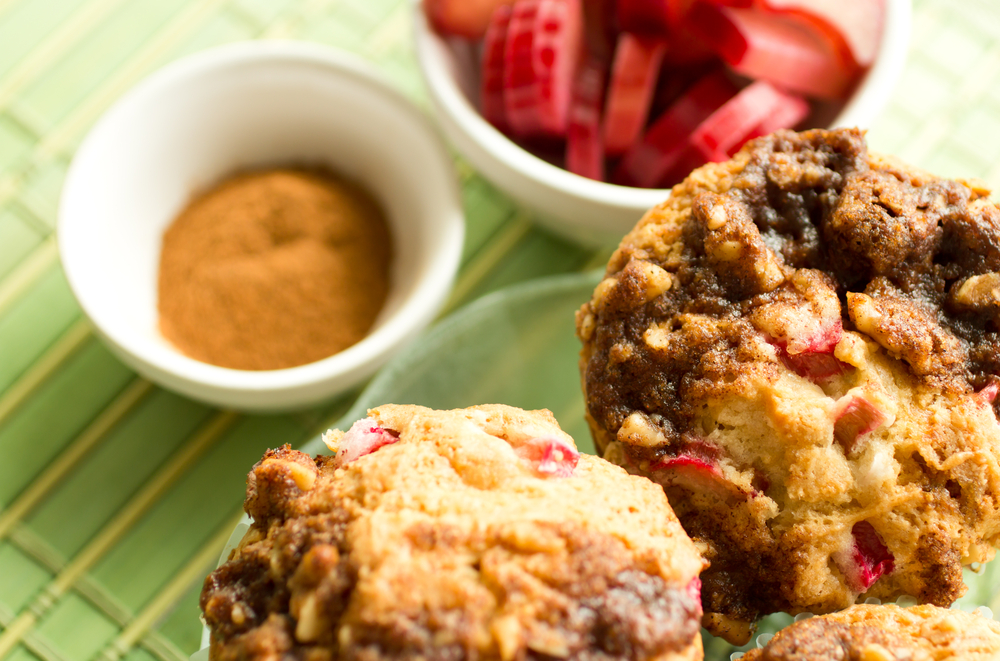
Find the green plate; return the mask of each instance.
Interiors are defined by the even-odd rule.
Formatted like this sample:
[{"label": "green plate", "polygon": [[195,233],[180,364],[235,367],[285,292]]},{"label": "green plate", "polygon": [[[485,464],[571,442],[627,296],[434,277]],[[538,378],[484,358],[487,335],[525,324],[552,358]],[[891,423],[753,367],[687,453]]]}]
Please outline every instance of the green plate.
[{"label": "green plate", "polygon": [[[367,409],[384,404],[416,404],[438,409],[462,408],[476,404],[501,403],[528,409],[550,409],[564,430],[574,437],[582,452],[595,453],[585,420],[578,365],[579,343],[574,334],[574,312],[587,301],[601,277],[601,272],[538,279],[487,295],[450,316],[421,337],[410,348],[383,368],[335,427],[346,430],[354,421],[366,417]],[[300,449],[314,454],[326,450],[318,437]]]}]

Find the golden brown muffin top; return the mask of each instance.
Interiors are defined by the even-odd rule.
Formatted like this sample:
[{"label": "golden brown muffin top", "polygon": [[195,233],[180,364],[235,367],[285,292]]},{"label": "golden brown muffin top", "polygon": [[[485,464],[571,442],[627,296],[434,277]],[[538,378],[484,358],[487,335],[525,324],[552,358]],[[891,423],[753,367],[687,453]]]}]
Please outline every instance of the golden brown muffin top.
[{"label": "golden brown muffin top", "polygon": [[574,656],[591,659],[665,659],[689,655],[698,641],[700,611],[696,580],[704,562],[674,516],[660,488],[596,457],[580,455],[548,411],[528,412],[500,405],[449,411],[390,405],[373,410],[347,434],[332,432],[326,437],[337,456],[313,458],[287,448],[268,452],[249,475],[246,508],[255,522],[233,557],[207,579],[201,602],[212,633],[212,659],[246,659],[293,652],[310,659],[523,659]]},{"label": "golden brown muffin top", "polygon": [[[609,263],[606,278],[579,317],[578,328],[591,369],[584,369],[590,416],[613,435],[631,411],[641,408],[660,414],[666,434],[678,437],[687,431],[697,407],[724,382],[739,387],[750,371],[766,370],[773,361],[755,348],[761,336],[796,353],[794,333],[809,335],[797,311],[806,310],[821,320],[832,310],[833,321],[866,334],[905,363],[920,382],[948,392],[970,392],[983,388],[1000,370],[1000,340],[996,322],[1000,307],[1000,209],[984,200],[989,191],[978,185],[935,177],[868,152],[861,130],[780,132],[751,142],[730,161],[699,169],[673,190],[669,201],[649,212],[623,241]],[[643,340],[648,331],[661,336],[659,346]],[[843,320],[837,299],[845,300]]]},{"label": "golden brown muffin top", "polygon": [[750,142],[732,160],[698,168],[622,240],[593,296],[576,317],[588,421],[603,456],[663,485],[688,534],[704,547],[711,566],[702,574],[705,627],[736,642],[750,638],[753,621],[766,612],[828,612],[854,604],[861,594],[889,600],[908,593],[923,602],[947,606],[964,592],[961,565],[990,559],[1000,534],[1000,434],[994,401],[1000,388],[997,315],[1000,310],[1000,212],[980,185],[935,177],[869,153],[859,130],[783,132]]},{"label": "golden brown muffin top", "polygon": [[794,624],[781,631],[761,649],[753,650],[742,657],[743,661],[990,661],[1000,658],[1000,624],[983,615],[925,605],[906,609],[893,605],[857,605],[838,613],[808,619]]}]

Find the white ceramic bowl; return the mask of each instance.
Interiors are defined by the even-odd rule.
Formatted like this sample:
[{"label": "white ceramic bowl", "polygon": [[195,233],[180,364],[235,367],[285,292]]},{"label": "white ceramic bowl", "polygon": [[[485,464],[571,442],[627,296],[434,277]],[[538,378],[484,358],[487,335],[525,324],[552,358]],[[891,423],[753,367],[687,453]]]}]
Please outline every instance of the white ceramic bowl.
[{"label": "white ceramic bowl", "polygon": [[[392,354],[434,318],[446,299],[458,268],[465,226],[452,161],[428,119],[366,64],[349,55],[303,43],[247,42],[204,52],[169,65],[134,88],[103,116],[78,150],[66,179],[59,210],[58,243],[67,278],[83,309],[112,350],[141,374],[165,387],[215,405],[246,410],[279,410],[303,407],[327,399],[372,375]],[[157,277],[162,232],[193,195],[237,170],[284,164],[324,165],[364,185],[384,204],[396,248],[389,299],[367,338],[330,358],[295,368],[256,372],[221,368],[190,359],[171,346],[158,332]]]},{"label": "white ceramic bowl", "polygon": [[[560,234],[583,243],[595,245],[618,240],[633,227],[646,210],[664,201],[670,190],[631,188],[593,181],[568,172],[533,155],[513,142],[482,118],[476,107],[478,77],[475,51],[459,41],[447,41],[430,28],[420,7],[420,0],[412,0],[418,60],[443,131],[460,153],[489,180],[518,201],[536,212],[538,221]],[[877,59],[830,125],[834,127],[854,126],[868,128],[886,103],[905,62],[909,37],[911,0],[886,0],[886,21]]]}]

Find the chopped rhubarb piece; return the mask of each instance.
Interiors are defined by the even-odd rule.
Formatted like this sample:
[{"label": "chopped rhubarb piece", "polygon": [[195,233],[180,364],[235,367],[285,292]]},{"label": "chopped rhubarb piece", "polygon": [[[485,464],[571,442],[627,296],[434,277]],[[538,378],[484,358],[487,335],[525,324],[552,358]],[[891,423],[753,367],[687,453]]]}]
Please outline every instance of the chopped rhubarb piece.
[{"label": "chopped rhubarb piece", "polygon": [[848,394],[838,403],[836,417],[834,425],[834,440],[842,446],[846,455],[851,456],[858,448],[859,442],[862,436],[875,430],[887,422],[888,418],[875,404],[865,397],[855,394]]},{"label": "chopped rhubarb piece", "polygon": [[673,485],[681,486],[697,493],[707,493],[714,494],[725,501],[737,497],[744,498],[755,495],[755,492],[747,493],[724,477],[719,464],[719,448],[704,441],[696,440],[687,442],[676,454],[664,456],[650,466],[650,471],[659,478],[664,486]]},{"label": "chopped rhubarb piece", "polygon": [[667,4],[667,14],[675,35],[683,30],[684,23],[695,4],[699,2],[717,6],[746,8],[753,7],[755,0],[661,0]]},{"label": "chopped rhubarb piece", "polygon": [[778,338],[770,340],[777,350],[778,356],[784,365],[799,375],[816,382],[845,373],[852,366],[837,359],[834,352],[843,334],[843,327],[839,316],[827,321],[805,312],[799,320],[799,325],[790,329],[787,338]]},{"label": "chopped rhubarb piece", "polygon": [[586,48],[589,55],[601,63],[610,63],[618,32],[616,14],[616,0],[582,0],[582,6]]},{"label": "chopped rhubarb piece", "polygon": [[[680,67],[687,67],[691,65],[704,64],[716,59],[715,52],[711,49],[700,39],[685,29],[679,29],[672,32],[667,40],[668,47],[664,57],[664,63],[671,65],[676,65]],[[681,70],[676,73],[686,73]]]},{"label": "chopped rhubarb piece", "polygon": [[651,467],[652,470],[685,469],[691,469],[693,472],[701,474],[710,474],[716,476],[721,476],[721,472],[716,464],[704,458],[690,454],[680,454],[675,456],[665,457]]},{"label": "chopped rhubarb piece", "polygon": [[845,66],[823,37],[808,23],[789,17],[770,14],[751,9],[725,8],[699,2],[692,8],[687,21],[689,28],[714,49],[733,70],[751,78],[769,81],[787,90],[826,99],[838,100],[843,98],[856,77],[857,69]]},{"label": "chopped rhubarb piece", "polygon": [[579,452],[570,445],[558,438],[549,436],[533,438],[515,450],[517,455],[532,466],[536,473],[545,477],[555,477],[562,478],[571,477],[580,457]]},{"label": "chopped rhubarb piece", "polygon": [[682,486],[698,493],[713,493],[726,498],[731,494],[731,490],[716,462],[707,460],[703,457],[690,454],[678,454],[680,455],[664,457],[649,468],[654,473],[662,473],[665,478],[665,485],[670,484]]},{"label": "chopped rhubarb piece", "polygon": [[797,16],[811,23],[833,43],[843,62],[850,66],[868,67],[874,60],[879,47],[885,20],[885,0],[763,0],[763,4],[767,9]]},{"label": "chopped rhubarb piece", "polygon": [[702,583],[699,577],[695,577],[690,581],[686,587],[686,592],[696,603],[701,604],[701,595]]},{"label": "chopped rhubarb piece", "polygon": [[439,32],[446,35],[475,39],[481,38],[485,35],[492,15],[498,6],[512,4],[515,0],[424,0],[424,10],[432,26]]},{"label": "chopped rhubarb piece", "polygon": [[[752,130],[749,136],[744,140],[743,144],[756,138],[768,135],[780,129],[792,129],[806,118],[810,111],[810,107],[806,99],[790,94],[783,94],[784,98],[777,108],[760,124]],[[732,156],[738,151],[742,144],[730,150],[727,155]]]},{"label": "chopped rhubarb piece", "polygon": [[508,129],[504,104],[504,50],[512,13],[510,6],[502,5],[495,10],[484,38],[481,74],[481,108],[483,117],[501,131],[507,131]]},{"label": "chopped rhubarb piece", "polygon": [[776,329],[776,342],[787,348],[789,354],[812,353],[833,353],[843,336],[843,324],[840,315],[840,303],[833,293],[811,299],[812,305],[801,306],[781,316],[781,323]]},{"label": "chopped rhubarb piece", "polygon": [[[715,64],[700,63],[694,65],[674,67],[664,65],[661,69],[661,75],[656,87],[650,113],[652,117],[659,117],[685,93],[693,84],[718,68]],[[672,50],[673,40],[668,44],[668,52]]]},{"label": "chopped rhubarb piece", "polygon": [[[684,22],[692,8],[698,0],[617,0],[616,5],[617,11],[616,15],[619,30],[654,37],[675,39],[685,32]],[[716,6],[750,7],[755,0],[700,0]]]},{"label": "chopped rhubarb piece", "polygon": [[831,377],[843,374],[851,367],[847,364],[842,362],[831,353],[804,352],[800,354],[789,354],[785,352],[780,355],[784,364],[794,372],[815,382],[821,381]]},{"label": "chopped rhubarb piece", "polygon": [[340,441],[335,459],[336,466],[341,467],[347,465],[363,456],[373,453],[383,447],[398,442],[399,436],[397,432],[383,428],[373,418],[366,418],[356,422],[343,436]]},{"label": "chopped rhubarb piece", "polygon": [[783,92],[766,81],[756,81],[742,90],[729,100],[698,126],[689,139],[691,145],[708,160],[714,159],[725,160],[749,139],[754,136],[757,127],[768,122],[768,118],[782,110],[785,106],[805,103],[800,99]]},{"label": "chopped rhubarb piece", "polygon": [[647,122],[654,91],[667,45],[662,39],[641,37],[631,33],[621,33],[615,52],[604,120],[603,133],[605,149],[608,155],[620,155],[629,149],[640,136]]},{"label": "chopped rhubarb piece", "polygon": [[670,36],[672,38],[682,31],[684,21],[696,2],[705,2],[713,5],[733,7],[749,7],[753,5],[754,0],[617,0],[617,16],[620,28],[624,31],[660,37]]},{"label": "chopped rhubarb piece", "polygon": [[673,457],[665,457],[649,468],[659,478],[664,486],[677,485],[699,494],[712,494],[726,501],[742,492],[727,480],[723,475],[717,463],[707,460],[703,457],[689,454],[681,454]]},{"label": "chopped rhubarb piece", "polygon": [[640,142],[634,145],[624,156],[615,175],[615,180],[626,185],[649,187],[657,186],[681,163],[690,158],[687,139],[691,132],[716,110],[737,93],[736,88],[720,71],[708,75],[694,85],[651,125]]},{"label": "chopped rhubarb piece", "polygon": [[668,188],[682,182],[692,171],[708,162],[720,162],[726,159],[721,153],[707,158],[687,143],[685,146],[680,158],[666,173],[658,186],[661,188]]},{"label": "chopped rhubarb piece", "polygon": [[894,558],[873,526],[868,521],[862,521],[855,524],[852,528],[853,545],[848,553],[839,553],[833,558],[844,575],[850,589],[859,594],[865,592],[883,575],[892,573],[894,569]]},{"label": "chopped rhubarb piece", "polygon": [[843,336],[843,327],[841,318],[834,318],[833,322],[805,341],[803,351],[810,352],[833,352]]},{"label": "chopped rhubarb piece", "polygon": [[566,150],[566,166],[569,171],[602,182],[605,178],[605,155],[603,141],[600,130],[606,73],[603,66],[594,59],[584,64],[577,73],[570,113]]},{"label": "chopped rhubarb piece", "polygon": [[504,97],[507,120],[513,132],[520,137],[547,136],[566,136],[572,85],[579,59],[583,36],[581,0],[517,0],[509,25],[505,51],[504,74]]},{"label": "chopped rhubarb piece", "polygon": [[618,25],[621,30],[633,33],[655,36],[664,37],[670,32],[670,23],[669,5],[676,0],[617,0],[616,4]]},{"label": "chopped rhubarb piece", "polygon": [[982,389],[974,394],[977,400],[985,404],[993,404],[1000,392],[1000,383],[994,378],[987,383]]},{"label": "chopped rhubarb piece", "polygon": [[669,22],[672,28],[677,32],[680,27],[688,15],[696,0],[665,0],[667,7],[667,13]]}]

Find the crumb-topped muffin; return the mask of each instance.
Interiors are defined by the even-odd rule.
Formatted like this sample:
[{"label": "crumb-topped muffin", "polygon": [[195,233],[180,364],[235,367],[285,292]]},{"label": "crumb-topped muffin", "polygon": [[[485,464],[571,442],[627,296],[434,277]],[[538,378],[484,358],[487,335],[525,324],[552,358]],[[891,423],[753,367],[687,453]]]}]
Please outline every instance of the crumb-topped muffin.
[{"label": "crumb-topped muffin", "polygon": [[923,603],[947,606],[964,592],[960,567],[992,558],[1000,529],[1000,435],[995,406],[1000,370],[1000,210],[986,200],[988,191],[972,183],[941,179],[867,152],[863,134],[855,129],[798,133],[785,131],[750,142],[731,161],[698,168],[622,240],[591,300],[578,312],[582,379],[591,430],[605,457],[662,485],[687,532],[703,547],[711,566],[702,576],[706,628],[735,642],[746,642],[757,617],[775,611],[824,613],[847,607],[863,595],[889,600],[908,593]]},{"label": "crumb-topped muffin", "polygon": [[669,508],[661,488],[596,457],[581,455],[548,411],[528,412],[500,405],[449,411],[390,405],[374,409],[347,433],[331,432],[324,438],[337,455],[314,458],[287,448],[267,452],[249,475],[245,508],[254,523],[230,559],[207,578],[200,602],[212,634],[210,656],[214,661],[259,659],[456,660],[693,660],[701,658],[699,580],[703,560]]},{"label": "crumb-topped muffin", "polygon": [[742,661],[994,661],[1000,658],[1000,624],[979,613],[970,613],[927,605],[905,609],[895,605],[856,605],[838,613],[811,618],[795,623],[776,634],[763,648],[750,651],[741,657]]}]

